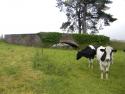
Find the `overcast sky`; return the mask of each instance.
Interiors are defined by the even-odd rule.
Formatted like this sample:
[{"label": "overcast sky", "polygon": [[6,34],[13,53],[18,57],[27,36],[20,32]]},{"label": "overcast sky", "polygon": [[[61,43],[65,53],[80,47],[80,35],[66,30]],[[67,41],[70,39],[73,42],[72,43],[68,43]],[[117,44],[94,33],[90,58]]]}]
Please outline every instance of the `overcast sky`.
[{"label": "overcast sky", "polygon": [[[47,32],[48,31],[60,31],[61,33],[61,30],[59,29],[62,23],[62,22],[66,21],[66,17],[63,12],[62,14],[56,6],[56,0],[0,0],[0,34],[6,34],[25,33],[35,33],[43,31]],[[107,11],[114,15],[114,17],[118,18],[118,20],[116,22],[112,23],[110,27],[106,27],[103,31],[100,31],[100,34],[103,34],[108,36],[112,38],[111,39],[125,40],[125,30],[124,32],[125,24],[125,11],[124,13],[125,5],[125,0],[111,0],[114,2],[111,5],[110,11]]]}]

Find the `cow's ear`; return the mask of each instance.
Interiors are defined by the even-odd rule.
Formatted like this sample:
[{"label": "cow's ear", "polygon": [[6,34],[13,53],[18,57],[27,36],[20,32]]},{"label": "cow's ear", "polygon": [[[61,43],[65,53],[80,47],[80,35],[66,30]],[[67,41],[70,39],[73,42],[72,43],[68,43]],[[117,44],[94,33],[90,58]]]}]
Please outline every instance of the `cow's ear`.
[{"label": "cow's ear", "polygon": [[104,52],[106,50],[104,49],[100,49],[100,51]]},{"label": "cow's ear", "polygon": [[112,52],[117,52],[117,50],[115,49],[113,49]]}]

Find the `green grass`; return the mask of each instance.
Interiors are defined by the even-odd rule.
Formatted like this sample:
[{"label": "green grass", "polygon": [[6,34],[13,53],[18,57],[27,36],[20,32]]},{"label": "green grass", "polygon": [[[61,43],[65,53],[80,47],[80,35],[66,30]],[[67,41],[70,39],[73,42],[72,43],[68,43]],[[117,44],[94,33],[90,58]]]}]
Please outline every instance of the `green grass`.
[{"label": "green grass", "polygon": [[12,45],[2,42],[0,42],[0,94],[125,94],[125,62],[124,64],[125,53],[121,51],[119,51],[115,54],[114,55],[114,63],[115,64],[111,65],[109,80],[101,80],[100,77],[100,73],[99,66],[95,59],[94,64],[94,69],[89,69],[88,66],[88,60],[85,58],[80,59],[82,60],[76,61],[76,51],[74,50],[70,50],[50,49],[45,48],[42,50],[41,48],[27,47],[22,46]]},{"label": "green grass", "polygon": [[110,43],[112,46],[113,47],[119,50],[121,50],[125,49],[125,42],[121,41],[111,41]]}]

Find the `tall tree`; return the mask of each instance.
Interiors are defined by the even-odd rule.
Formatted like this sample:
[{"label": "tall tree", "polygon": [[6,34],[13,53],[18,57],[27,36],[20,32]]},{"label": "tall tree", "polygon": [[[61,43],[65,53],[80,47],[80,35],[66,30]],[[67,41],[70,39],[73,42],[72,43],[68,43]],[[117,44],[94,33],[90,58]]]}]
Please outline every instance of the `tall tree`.
[{"label": "tall tree", "polygon": [[95,33],[99,31],[101,29],[103,29],[103,26],[109,26],[112,21],[113,23],[116,19],[115,17],[114,19],[112,15],[105,12],[105,11],[109,9],[109,7],[107,5],[112,3],[112,1],[108,0],[57,0],[57,6],[60,10],[61,11],[65,12],[67,17],[67,21],[62,24],[61,29],[67,29],[72,31],[76,30],[75,29],[79,31],[80,35],[82,33],[87,33],[87,30],[91,30],[91,33]]}]

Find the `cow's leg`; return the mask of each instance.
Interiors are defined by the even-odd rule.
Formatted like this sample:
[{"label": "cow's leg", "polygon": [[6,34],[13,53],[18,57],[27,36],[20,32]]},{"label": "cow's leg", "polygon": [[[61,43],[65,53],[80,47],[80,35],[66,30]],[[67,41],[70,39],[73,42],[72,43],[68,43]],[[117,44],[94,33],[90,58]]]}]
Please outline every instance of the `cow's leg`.
[{"label": "cow's leg", "polygon": [[89,64],[88,66],[90,69],[91,65],[91,59],[89,59]]},{"label": "cow's leg", "polygon": [[89,66],[88,67],[93,69],[93,59],[89,59]]},{"label": "cow's leg", "polygon": [[105,78],[104,77],[104,67],[101,63],[100,61],[100,65],[101,75],[101,79]]},{"label": "cow's leg", "polygon": [[91,59],[91,67],[93,70],[93,59]]},{"label": "cow's leg", "polygon": [[106,79],[108,79],[109,73],[110,62],[109,62],[107,67],[106,68]]},{"label": "cow's leg", "polygon": [[106,79],[108,79],[108,71],[106,71]]}]

